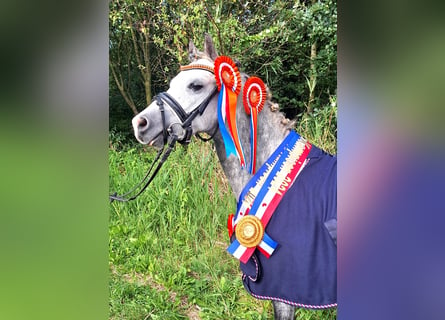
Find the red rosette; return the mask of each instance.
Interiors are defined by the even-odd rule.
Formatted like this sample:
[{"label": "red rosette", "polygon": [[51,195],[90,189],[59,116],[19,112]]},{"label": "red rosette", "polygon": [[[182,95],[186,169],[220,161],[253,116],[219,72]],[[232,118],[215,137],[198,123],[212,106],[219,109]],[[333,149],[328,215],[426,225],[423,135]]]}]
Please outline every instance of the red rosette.
[{"label": "red rosette", "polygon": [[218,90],[221,90],[222,83],[229,89],[237,95],[241,92],[241,77],[238,69],[233,60],[226,56],[219,56],[215,59],[214,66],[214,71]]},{"label": "red rosette", "polygon": [[259,113],[264,106],[266,99],[266,87],[264,83],[260,78],[256,77],[249,77],[244,86],[243,93],[243,104],[246,112],[249,116],[251,112],[251,108],[256,108]]}]

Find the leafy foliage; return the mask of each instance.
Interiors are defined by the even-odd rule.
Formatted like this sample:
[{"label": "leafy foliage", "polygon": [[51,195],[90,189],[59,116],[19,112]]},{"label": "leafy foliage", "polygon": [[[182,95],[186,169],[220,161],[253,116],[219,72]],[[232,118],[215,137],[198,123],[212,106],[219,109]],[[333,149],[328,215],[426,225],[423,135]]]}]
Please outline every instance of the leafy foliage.
[{"label": "leafy foliage", "polygon": [[[110,65],[120,65],[116,69],[127,93],[131,96],[137,110],[143,110],[151,98],[151,92],[156,93],[167,89],[169,80],[177,73],[180,64],[187,64],[187,48],[189,40],[193,40],[198,46],[202,43],[204,32],[212,35],[219,53],[230,56],[241,62],[242,71],[262,78],[270,88],[276,101],[289,118],[300,117],[310,109],[324,109],[336,95],[336,45],[337,13],[336,2],[332,0],[308,1],[225,1],[221,0],[203,1],[187,0],[183,1],[171,0],[154,1],[112,0],[110,4]],[[114,81],[110,78],[110,127],[114,127],[118,130],[129,130],[118,124],[123,113],[120,109],[128,109],[128,103],[122,99],[122,94]],[[150,95],[148,98],[147,79],[150,71]],[[136,39],[135,47],[132,39]]]}]

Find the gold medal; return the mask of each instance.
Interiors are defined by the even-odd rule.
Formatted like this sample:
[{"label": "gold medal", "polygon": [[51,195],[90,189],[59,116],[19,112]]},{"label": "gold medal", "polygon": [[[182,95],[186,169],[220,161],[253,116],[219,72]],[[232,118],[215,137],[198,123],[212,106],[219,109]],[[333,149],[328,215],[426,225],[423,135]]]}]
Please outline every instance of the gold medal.
[{"label": "gold medal", "polygon": [[240,244],[248,248],[255,247],[260,244],[263,238],[264,234],[264,228],[260,219],[255,216],[251,215],[247,215],[240,219],[236,226],[235,235],[236,233],[236,238]]}]

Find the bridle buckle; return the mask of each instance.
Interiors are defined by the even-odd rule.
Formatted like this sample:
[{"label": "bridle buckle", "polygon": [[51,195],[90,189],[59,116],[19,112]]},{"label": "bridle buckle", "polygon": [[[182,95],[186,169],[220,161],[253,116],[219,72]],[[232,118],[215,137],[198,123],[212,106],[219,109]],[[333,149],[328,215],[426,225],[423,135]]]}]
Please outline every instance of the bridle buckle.
[{"label": "bridle buckle", "polygon": [[179,122],[170,124],[168,128],[167,127],[167,132],[170,136],[178,141],[183,141],[186,137],[186,129],[183,128],[182,123],[177,123]]}]

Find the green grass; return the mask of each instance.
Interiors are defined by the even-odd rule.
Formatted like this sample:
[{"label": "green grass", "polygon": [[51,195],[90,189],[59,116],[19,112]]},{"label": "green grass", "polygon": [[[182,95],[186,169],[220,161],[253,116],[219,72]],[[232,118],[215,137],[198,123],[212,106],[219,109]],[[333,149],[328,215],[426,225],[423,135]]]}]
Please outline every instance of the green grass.
[{"label": "green grass", "polygon": [[298,132],[312,143],[328,152],[335,155],[337,151],[337,146],[336,142],[337,138],[337,111],[336,98],[332,97],[331,100],[331,106],[320,109],[315,108],[312,114],[303,114],[299,119],[297,124],[296,131]]},{"label": "green grass", "polygon": [[[251,297],[243,288],[238,262],[226,253],[225,249],[229,242],[226,227],[227,215],[235,210],[236,204],[222,172],[211,143],[203,143],[194,139],[187,150],[178,146],[147,190],[137,200],[127,203],[113,202],[110,206],[109,241],[110,291],[110,319],[273,319],[273,309],[270,301],[260,301]],[[109,151],[110,191],[126,192],[143,177],[155,153],[137,144],[125,145],[118,136],[112,133]],[[336,310],[312,311],[298,309],[298,319],[336,319]],[[304,136],[309,133],[309,140],[317,139],[317,130],[314,135],[310,132],[303,132],[296,128]],[[335,150],[335,145],[327,146]],[[328,134],[321,132],[321,136]]]}]

